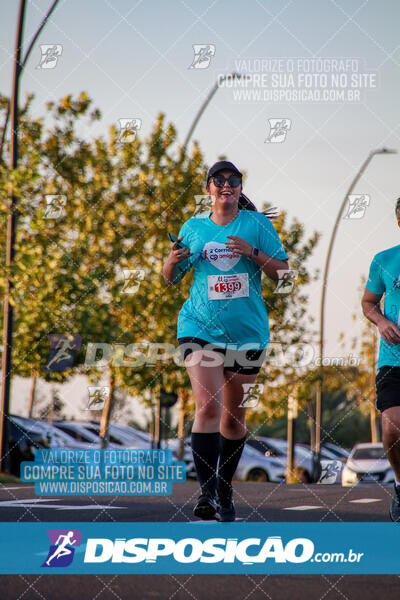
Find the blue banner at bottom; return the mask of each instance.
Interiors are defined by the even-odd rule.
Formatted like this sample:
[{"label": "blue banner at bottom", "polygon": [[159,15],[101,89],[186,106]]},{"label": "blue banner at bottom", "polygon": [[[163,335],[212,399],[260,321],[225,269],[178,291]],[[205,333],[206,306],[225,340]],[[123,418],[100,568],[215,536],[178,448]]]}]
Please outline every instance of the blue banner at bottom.
[{"label": "blue banner at bottom", "polygon": [[187,523],[175,522],[62,523],[58,522],[36,523],[0,523],[0,574],[11,574],[226,574],[400,574],[400,523],[272,523],[252,522],[221,523],[212,521]]}]

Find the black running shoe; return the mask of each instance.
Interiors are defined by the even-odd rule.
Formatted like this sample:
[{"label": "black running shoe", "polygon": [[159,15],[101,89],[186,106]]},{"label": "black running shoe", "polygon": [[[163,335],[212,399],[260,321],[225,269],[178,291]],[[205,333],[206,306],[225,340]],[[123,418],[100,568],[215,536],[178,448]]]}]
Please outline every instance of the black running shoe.
[{"label": "black running shoe", "polygon": [[236,516],[235,507],[232,496],[233,496],[233,491],[231,488],[228,498],[219,498],[218,507],[216,517],[217,521],[226,522],[235,521]]},{"label": "black running shoe", "polygon": [[207,492],[201,493],[193,510],[194,515],[204,520],[216,519],[215,518],[216,513],[218,506],[217,500],[215,495],[210,492],[206,491]]},{"label": "black running shoe", "polygon": [[394,484],[394,488],[391,506],[390,509],[390,514],[391,520],[396,522],[400,520],[400,485],[398,485]]}]

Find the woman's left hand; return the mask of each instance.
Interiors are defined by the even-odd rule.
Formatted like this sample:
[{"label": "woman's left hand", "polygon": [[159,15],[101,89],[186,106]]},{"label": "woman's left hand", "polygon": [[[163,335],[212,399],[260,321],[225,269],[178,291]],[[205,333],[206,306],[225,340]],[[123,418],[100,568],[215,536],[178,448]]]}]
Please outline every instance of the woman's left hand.
[{"label": "woman's left hand", "polygon": [[226,246],[238,253],[249,258],[251,257],[252,253],[253,246],[241,238],[237,236],[229,235],[231,236],[226,236],[232,240],[232,241],[224,243]]}]

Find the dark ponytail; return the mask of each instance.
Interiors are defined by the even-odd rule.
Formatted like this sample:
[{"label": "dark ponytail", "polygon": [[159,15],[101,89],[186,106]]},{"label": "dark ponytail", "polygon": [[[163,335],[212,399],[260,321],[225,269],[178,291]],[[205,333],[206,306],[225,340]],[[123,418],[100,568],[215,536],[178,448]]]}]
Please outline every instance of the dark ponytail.
[{"label": "dark ponytail", "polygon": [[245,210],[249,210],[258,212],[256,207],[248,197],[242,192],[241,193],[239,198],[238,205],[239,209]]},{"label": "dark ponytail", "polygon": [[[242,192],[241,192],[238,203],[239,210],[248,210],[252,211],[259,212],[256,207],[250,199]],[[278,217],[280,213],[276,213],[276,208],[274,207],[261,212],[268,218],[271,220]]]}]

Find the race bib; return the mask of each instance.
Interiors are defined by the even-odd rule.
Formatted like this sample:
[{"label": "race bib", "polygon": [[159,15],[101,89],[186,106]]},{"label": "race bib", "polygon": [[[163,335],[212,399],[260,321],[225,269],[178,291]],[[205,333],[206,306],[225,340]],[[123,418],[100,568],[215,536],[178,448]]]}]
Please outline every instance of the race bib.
[{"label": "race bib", "polygon": [[213,300],[230,299],[249,296],[249,291],[248,272],[244,273],[241,273],[225,275],[208,275],[208,299]]}]

